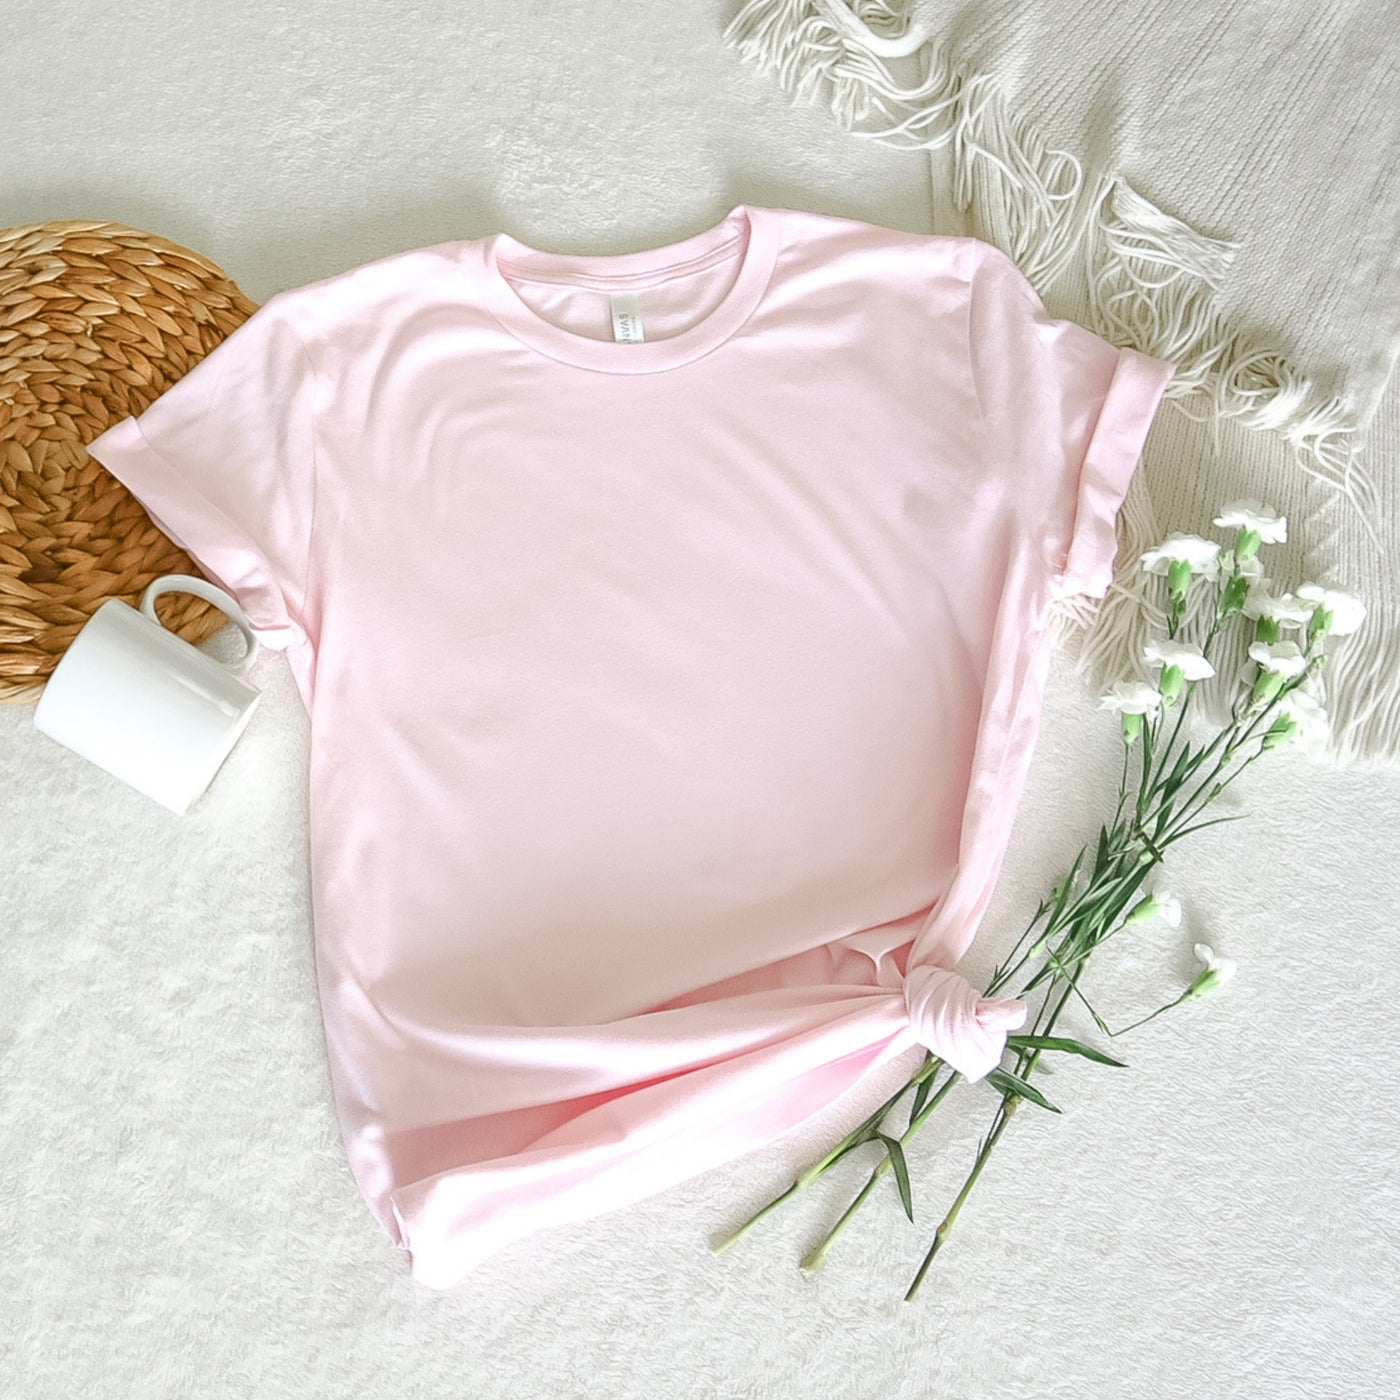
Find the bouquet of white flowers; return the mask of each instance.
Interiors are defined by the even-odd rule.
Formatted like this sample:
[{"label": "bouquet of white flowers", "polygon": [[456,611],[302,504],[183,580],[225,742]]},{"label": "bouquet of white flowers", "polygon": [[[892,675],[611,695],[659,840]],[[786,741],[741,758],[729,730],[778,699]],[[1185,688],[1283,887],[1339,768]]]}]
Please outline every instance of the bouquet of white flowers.
[{"label": "bouquet of white flowers", "polygon": [[[1088,962],[1101,946],[1152,919],[1181,925],[1181,904],[1151,878],[1170,848],[1187,836],[1233,817],[1203,818],[1204,811],[1262,755],[1284,744],[1325,745],[1329,729],[1316,684],[1328,637],[1356,632],[1365,616],[1364,605],[1348,594],[1307,582],[1284,594],[1272,592],[1258,556],[1261,545],[1286,540],[1286,520],[1256,501],[1226,505],[1213,523],[1236,531],[1230,547],[1193,535],[1175,534],[1142,556],[1141,568],[1166,580],[1166,635],[1147,642],[1143,661],[1157,682],[1119,682],[1100,703],[1120,716],[1123,759],[1116,810],[1034,914],[985,990],[990,999],[1018,983],[1017,998],[1034,1007],[1027,1032],[1006,1036],[1007,1061],[985,1077],[999,1099],[964,1183],[937,1228],[904,1299],[912,1300],[988,1160],[1022,1102],[1060,1112],[1032,1081],[1044,1056],[1066,1055],[1121,1068],[1123,1062],[1086,1043],[1055,1033],[1056,1022],[1072,999],[1083,1005],[1106,1038],[1115,1038],[1180,1005],[1211,994],[1234,975],[1235,963],[1196,943],[1200,971],[1177,995],[1128,1026],[1113,1030],[1079,987]],[[719,1253],[850,1154],[870,1143],[879,1153],[868,1180],[826,1236],[801,1262],[814,1270],[883,1178],[893,1173],[903,1210],[914,1219],[907,1147],[963,1077],[930,1053],[905,1084],[782,1193],[716,1246]],[[1252,628],[1246,669],[1235,686],[1228,722],[1211,737],[1192,744],[1183,727],[1196,687],[1217,674],[1211,655],[1239,627]],[[1193,588],[1213,588],[1213,606],[1192,610],[1203,634],[1188,641],[1183,626]],[[912,1093],[903,1128],[885,1126],[896,1108]]]}]

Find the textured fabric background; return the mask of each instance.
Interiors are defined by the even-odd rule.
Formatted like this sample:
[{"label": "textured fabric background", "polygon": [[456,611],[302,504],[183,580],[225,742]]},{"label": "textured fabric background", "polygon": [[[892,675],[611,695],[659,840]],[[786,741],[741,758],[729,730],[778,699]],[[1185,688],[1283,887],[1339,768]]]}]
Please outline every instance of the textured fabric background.
[{"label": "textured fabric background", "polygon": [[1262,330],[1329,392],[1342,393],[1363,423],[1375,409],[1400,351],[1400,100],[1400,21],[1390,0],[1185,5],[1162,0],[1120,5],[1085,0],[914,0],[912,14],[973,65],[996,73],[1013,104],[1034,116],[1053,145],[1074,152],[1085,162],[1115,170],[1152,203],[1210,236],[1239,244],[1221,288],[1221,308],[1228,317]]},{"label": "textured fabric background", "polygon": [[[1067,1066],[1052,1081],[1063,1116],[1020,1115],[917,1303],[899,1299],[991,1109],[955,1113],[911,1153],[919,1226],[910,1228],[888,1189],[810,1278],[795,1264],[863,1179],[857,1163],[717,1259],[707,1249],[896,1085],[879,1084],[768,1150],[628,1210],[520,1244],[448,1296],[419,1291],[361,1203],[334,1135],[314,993],[306,887],[306,723],[282,657],[265,655],[253,670],[266,700],[200,806],[178,819],[34,731],[28,709],[0,707],[0,1395],[23,1400],[166,1398],[448,1400],[464,1397],[1047,1400],[1130,1395],[1148,1400],[1339,1400],[1387,1393],[1400,1364],[1396,1336],[1400,1126],[1385,1076],[1399,1049],[1393,870],[1400,784],[1395,773],[1324,772],[1282,753],[1237,785],[1245,820],[1183,843],[1170,874],[1190,908],[1190,928],[1153,934],[1099,977],[1100,998],[1130,1014],[1188,975],[1196,937],[1241,963],[1222,996],[1120,1041],[1129,1071]],[[219,261],[255,299],[400,249],[503,229],[535,245],[586,252],[643,248],[709,227],[740,199],[836,212],[921,231],[931,222],[928,161],[855,141],[739,62],[720,37],[737,4],[487,5],[173,7],[147,0],[66,8],[19,0],[7,12],[0,225],[71,216],[119,218],[187,243]],[[1117,773],[1114,730],[1062,664],[998,895],[974,951],[984,972],[1101,816]]]}]

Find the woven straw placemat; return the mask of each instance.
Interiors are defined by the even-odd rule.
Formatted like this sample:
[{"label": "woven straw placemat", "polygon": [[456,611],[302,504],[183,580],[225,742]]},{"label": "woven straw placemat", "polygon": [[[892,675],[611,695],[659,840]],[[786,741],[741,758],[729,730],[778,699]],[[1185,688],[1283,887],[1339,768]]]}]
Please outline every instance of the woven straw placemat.
[{"label": "woven straw placemat", "polygon": [[[103,601],[114,596],[135,605],[151,580],[167,573],[203,573],[193,559],[158,528],[131,493],[86,451],[86,444],[127,415],[138,415],[258,309],[218,267],[195,252],[139,229],[104,221],[53,221],[0,230],[0,702],[33,702],[76,633]],[[222,612],[193,595],[170,594],[161,599],[160,620],[193,645],[205,641],[228,624]]]}]

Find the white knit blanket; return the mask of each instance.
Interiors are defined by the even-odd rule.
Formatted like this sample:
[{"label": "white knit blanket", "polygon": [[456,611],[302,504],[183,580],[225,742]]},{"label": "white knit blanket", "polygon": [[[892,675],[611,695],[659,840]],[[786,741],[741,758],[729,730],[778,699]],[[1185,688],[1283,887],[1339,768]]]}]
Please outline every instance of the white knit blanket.
[{"label": "white knit blanket", "polygon": [[1076,619],[1088,632],[1079,657],[1099,682],[1138,671],[1144,597],[1132,568],[1141,549],[1169,530],[1208,531],[1215,507],[1240,494],[1267,500],[1294,522],[1290,585],[1308,574],[1362,595],[1372,611],[1365,632],[1328,678],[1336,760],[1400,760],[1400,408],[1385,394],[1400,347],[1400,40],[1387,0],[1199,8],[1158,0],[1125,7],[1103,0],[750,0],[725,31],[744,57],[774,73],[797,102],[826,101],[845,126],[865,138],[930,154],[936,231],[984,236],[1014,257],[1054,312],[1089,325],[1111,340],[1173,361],[1179,369],[1124,518],[1119,583],[1102,610]]}]

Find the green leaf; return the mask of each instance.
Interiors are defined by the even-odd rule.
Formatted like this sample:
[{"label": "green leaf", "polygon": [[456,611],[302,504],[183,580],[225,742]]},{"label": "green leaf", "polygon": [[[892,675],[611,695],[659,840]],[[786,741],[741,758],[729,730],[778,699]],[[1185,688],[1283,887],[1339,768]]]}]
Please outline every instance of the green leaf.
[{"label": "green leaf", "polygon": [[1085,950],[1100,942],[1135,897],[1150,871],[1150,867],[1135,863],[1125,873],[1106,876],[1101,886],[1092,892],[1092,898],[1087,899],[1078,912],[1076,923],[1082,932]]},{"label": "green leaf", "polygon": [[1007,1046],[1014,1049],[1054,1050],[1079,1055],[1096,1062],[1116,1067],[1128,1067],[1123,1063],[1094,1048],[1070,1038],[1041,1035],[1029,1035],[1013,1034],[1007,1036]]},{"label": "green leaf", "polygon": [[1004,1095],[1012,1095],[1023,1098],[1054,1113],[1062,1112],[1025,1080],[1018,1077],[1005,1070],[999,1068],[991,1071],[987,1077],[987,1082]]},{"label": "green leaf", "polygon": [[1174,794],[1180,787],[1187,773],[1187,768],[1192,760],[1192,752],[1188,744],[1181,752],[1165,784],[1162,785],[1162,790],[1169,794]]},{"label": "green leaf", "polygon": [[1022,987],[1019,995],[1023,998],[1043,984],[1058,975],[1059,970],[1052,962],[1048,962]]},{"label": "green leaf", "polygon": [[889,1153],[903,1207],[912,1224],[914,1220],[911,1189],[907,1165],[901,1144],[898,1140],[881,1134],[880,1139],[885,1145]]},{"label": "green leaf", "polygon": [[936,1076],[931,1074],[918,1085],[909,1117],[909,1122],[911,1126],[925,1105],[932,1087],[933,1080]]},{"label": "green leaf", "polygon": [[1070,898],[1075,879],[1086,854],[1087,848],[1079,850],[1068,873],[1059,883],[1053,893],[1048,927],[1055,925],[1063,913]]},{"label": "green leaf", "polygon": [[1023,998],[1043,984],[1058,979],[1067,980],[1074,975],[1075,970],[1086,955],[1081,953],[1058,958],[1052,954],[1046,963],[1021,989],[1019,995]]},{"label": "green leaf", "polygon": [[1232,822],[1244,819],[1247,814],[1242,813],[1234,815],[1210,819],[1184,828],[1170,840],[1180,839],[1185,836],[1214,825]]}]

